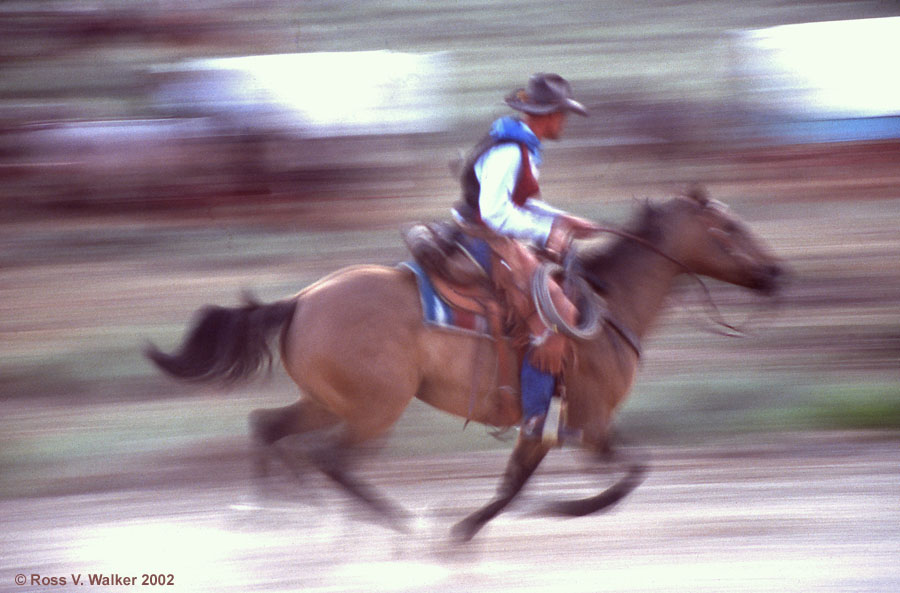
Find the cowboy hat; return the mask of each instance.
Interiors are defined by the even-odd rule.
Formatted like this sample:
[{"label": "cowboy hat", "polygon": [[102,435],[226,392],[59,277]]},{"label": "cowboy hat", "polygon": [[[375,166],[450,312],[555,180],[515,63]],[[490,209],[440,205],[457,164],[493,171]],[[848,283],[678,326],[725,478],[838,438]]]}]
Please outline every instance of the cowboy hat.
[{"label": "cowboy hat", "polygon": [[543,115],[559,111],[571,111],[586,117],[588,113],[584,105],[572,98],[572,92],[570,84],[559,75],[550,73],[538,73],[531,76],[528,82],[527,89],[518,89],[505,98],[505,102],[514,109],[533,115]]}]

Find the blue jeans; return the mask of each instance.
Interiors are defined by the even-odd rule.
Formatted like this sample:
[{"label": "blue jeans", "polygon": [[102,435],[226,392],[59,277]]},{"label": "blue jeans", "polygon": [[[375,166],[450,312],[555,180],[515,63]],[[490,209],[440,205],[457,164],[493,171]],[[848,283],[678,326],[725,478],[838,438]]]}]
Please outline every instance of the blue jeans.
[{"label": "blue jeans", "polygon": [[524,419],[534,416],[546,414],[556,386],[556,379],[551,373],[539,370],[530,362],[530,352],[525,355],[520,377],[523,414]]}]

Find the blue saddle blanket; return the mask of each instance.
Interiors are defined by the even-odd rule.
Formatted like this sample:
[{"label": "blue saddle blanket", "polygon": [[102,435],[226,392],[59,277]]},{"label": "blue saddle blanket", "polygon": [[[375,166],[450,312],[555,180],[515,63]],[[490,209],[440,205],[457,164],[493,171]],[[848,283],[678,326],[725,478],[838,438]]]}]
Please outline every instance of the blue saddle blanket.
[{"label": "blue saddle blanket", "polygon": [[487,321],[485,317],[466,311],[455,309],[439,296],[427,274],[416,261],[407,261],[400,264],[400,267],[409,269],[416,276],[423,314],[423,321],[428,325],[448,329],[485,335],[489,334]]}]

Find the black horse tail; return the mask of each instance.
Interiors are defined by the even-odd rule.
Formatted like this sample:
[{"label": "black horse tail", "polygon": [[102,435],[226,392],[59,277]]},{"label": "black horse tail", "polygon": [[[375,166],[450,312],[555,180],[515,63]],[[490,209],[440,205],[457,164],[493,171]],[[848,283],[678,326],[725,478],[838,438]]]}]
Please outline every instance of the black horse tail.
[{"label": "black horse tail", "polygon": [[287,328],[297,307],[298,299],[294,298],[267,304],[263,304],[248,298],[243,306],[229,308],[212,306],[201,309],[178,350],[171,354],[163,353],[151,344],[145,349],[145,355],[164,372],[180,380],[199,382],[218,380],[230,384],[248,378],[259,370],[264,364],[271,366],[273,356],[269,344],[276,330]]}]

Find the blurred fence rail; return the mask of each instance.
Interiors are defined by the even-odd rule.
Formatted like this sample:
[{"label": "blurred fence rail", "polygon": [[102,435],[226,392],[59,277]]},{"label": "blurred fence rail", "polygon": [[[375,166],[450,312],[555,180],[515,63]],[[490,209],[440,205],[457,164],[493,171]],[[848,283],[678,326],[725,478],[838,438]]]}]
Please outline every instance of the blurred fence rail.
[{"label": "blurred fence rail", "polygon": [[[556,70],[568,76],[596,116],[572,126],[572,146],[582,146],[598,168],[615,165],[619,156],[588,150],[592,147],[642,147],[656,160],[721,152],[778,128],[744,100],[753,94],[736,66],[748,48],[735,43],[735,32],[801,22],[895,16],[895,2],[774,6],[740,2],[571,2],[562,10],[551,10],[542,2],[371,2],[356,4],[323,0],[297,3],[273,0],[252,5],[212,1],[195,4],[109,0],[92,4],[9,2],[0,7],[0,197],[7,205],[168,207],[222,200],[292,200],[429,195],[447,184],[445,163],[503,109],[500,98],[536,70]],[[291,134],[283,114],[263,127],[272,114],[231,99],[204,107],[198,96],[168,94],[159,76],[213,63],[230,71],[256,56],[275,65],[235,91],[244,98],[287,82],[321,112],[330,108],[337,123],[345,111],[343,129]],[[355,125],[370,97],[386,90],[371,83],[388,58],[393,59],[393,95],[383,103],[383,127]],[[205,87],[202,96],[224,91],[233,81],[218,79]],[[332,67],[310,57],[335,56]],[[340,56],[357,56],[358,69]]]}]

